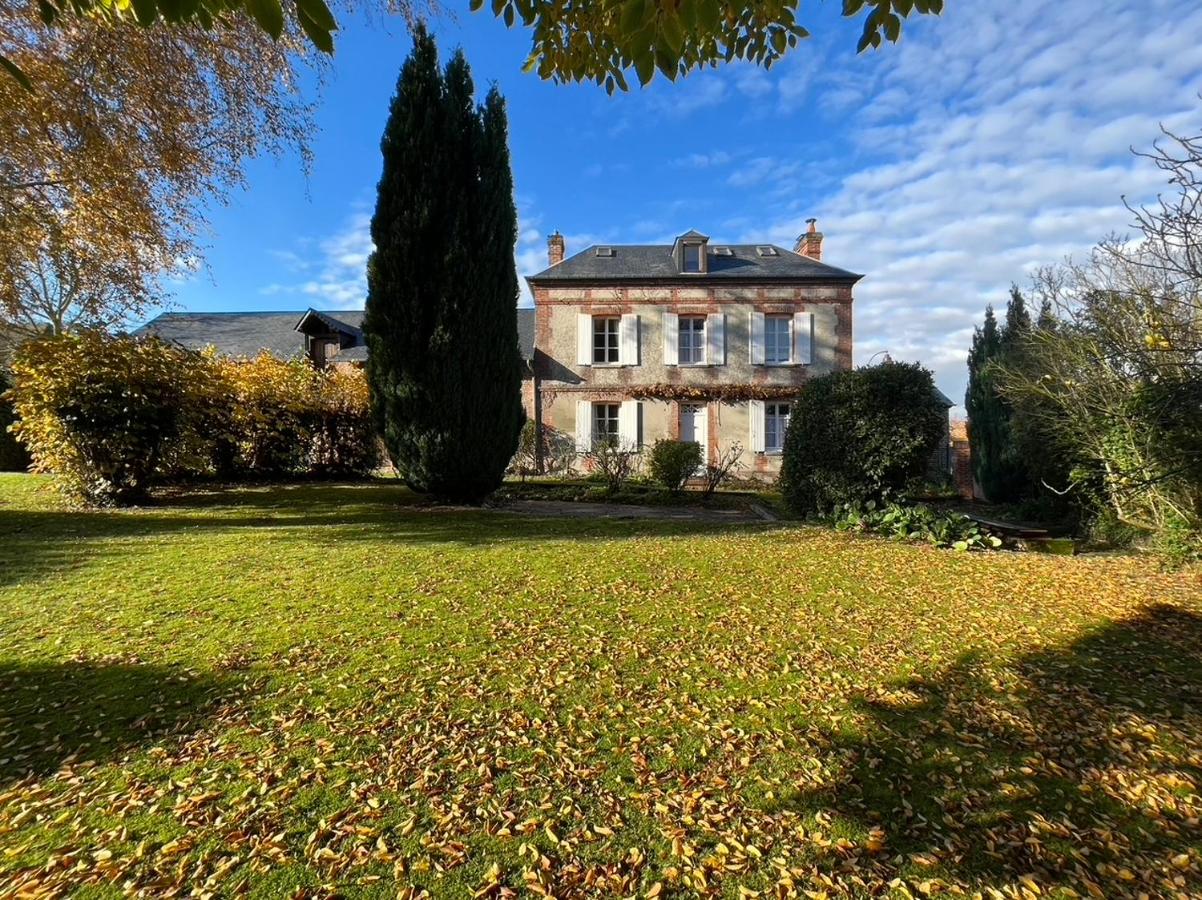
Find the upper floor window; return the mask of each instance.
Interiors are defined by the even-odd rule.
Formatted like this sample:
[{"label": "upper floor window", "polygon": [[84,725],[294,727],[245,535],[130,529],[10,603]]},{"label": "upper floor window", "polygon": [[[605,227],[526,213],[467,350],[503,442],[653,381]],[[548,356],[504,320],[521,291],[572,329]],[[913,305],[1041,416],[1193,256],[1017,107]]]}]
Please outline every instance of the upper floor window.
[{"label": "upper floor window", "polygon": [[783,450],[786,432],[788,427],[791,410],[789,403],[767,403],[765,407],[764,438],[764,448],[767,453],[778,453]]},{"label": "upper floor window", "polygon": [[681,316],[678,320],[678,358],[680,364],[703,364],[705,360],[705,317],[695,316]]},{"label": "upper floor window", "polygon": [[703,246],[698,243],[687,243],[683,245],[683,271],[686,273],[700,273],[702,270],[702,260]]},{"label": "upper floor window", "polygon": [[791,342],[792,335],[791,330],[792,317],[787,315],[771,315],[764,318],[764,332],[765,362],[769,364],[786,364],[792,361]]},{"label": "upper floor window", "polygon": [[620,359],[620,317],[593,317],[593,363],[618,363]]},{"label": "upper floor window", "polygon": [[615,443],[619,440],[620,428],[619,420],[620,404],[614,403],[593,403],[593,414],[592,441],[594,447],[602,446]]}]

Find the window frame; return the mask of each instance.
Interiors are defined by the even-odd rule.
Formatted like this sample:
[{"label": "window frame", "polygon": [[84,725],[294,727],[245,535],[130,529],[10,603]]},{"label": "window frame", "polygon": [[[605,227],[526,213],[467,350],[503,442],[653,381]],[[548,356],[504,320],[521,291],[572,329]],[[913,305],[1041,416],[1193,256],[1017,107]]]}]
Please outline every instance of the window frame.
[{"label": "window frame", "polygon": [[[681,265],[683,274],[702,274],[704,271],[704,255],[705,249],[704,245],[698,242],[687,242],[682,245],[682,260]],[[690,268],[690,252],[696,252],[696,268]]]},{"label": "window frame", "polygon": [[[783,452],[786,433],[791,419],[792,405],[791,401],[772,401],[764,403],[764,453],[770,455],[778,455]],[[774,447],[769,440],[769,425],[771,421],[778,442]],[[781,407],[785,409],[784,413],[779,412]]]},{"label": "window frame", "polygon": [[[793,316],[786,314],[765,314],[764,319],[764,365],[790,365],[794,362],[793,345]],[[779,335],[774,325],[783,326],[784,331],[786,356],[782,359],[774,357],[775,350],[779,350]]]},{"label": "window frame", "polygon": [[621,403],[606,401],[596,401],[591,404],[591,446],[595,449],[602,445],[605,441],[611,440],[615,443],[621,440],[620,429],[620,417]]},{"label": "window frame", "polygon": [[[679,315],[677,319],[677,359],[678,365],[706,365],[708,328],[707,317],[703,315]],[[685,354],[687,345],[691,356],[696,351],[696,358],[685,359]],[[690,323],[688,327],[689,340],[686,344],[686,323]],[[700,322],[700,328],[693,328],[692,323]],[[692,346],[696,338],[696,347]]]},{"label": "window frame", "polygon": [[621,316],[598,315],[592,317],[592,365],[619,365],[621,361]]}]

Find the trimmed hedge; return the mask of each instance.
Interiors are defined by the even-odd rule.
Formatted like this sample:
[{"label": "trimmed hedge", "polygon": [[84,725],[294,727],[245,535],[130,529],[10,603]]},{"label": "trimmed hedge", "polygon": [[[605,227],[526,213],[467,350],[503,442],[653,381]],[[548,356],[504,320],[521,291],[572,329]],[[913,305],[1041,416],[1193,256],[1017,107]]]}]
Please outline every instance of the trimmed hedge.
[{"label": "trimmed hedge", "polygon": [[360,370],[317,370],[304,360],[283,361],[266,354],[252,360],[231,360],[185,350],[156,341],[86,332],[25,343],[13,357],[13,401],[19,420],[15,430],[32,454],[35,470],[55,474],[65,492],[79,500],[99,504],[127,504],[145,500],[152,483],[208,477],[257,479],[299,475],[366,474],[380,462],[370,411],[366,383]]},{"label": "trimmed hedge", "polygon": [[901,493],[908,483],[923,476],[929,459],[943,433],[947,413],[936,398],[932,374],[916,364],[886,362],[879,365],[825,375],[808,382],[793,407],[783,453],[780,487],[787,506],[801,516],[828,512],[840,504],[879,501]]}]

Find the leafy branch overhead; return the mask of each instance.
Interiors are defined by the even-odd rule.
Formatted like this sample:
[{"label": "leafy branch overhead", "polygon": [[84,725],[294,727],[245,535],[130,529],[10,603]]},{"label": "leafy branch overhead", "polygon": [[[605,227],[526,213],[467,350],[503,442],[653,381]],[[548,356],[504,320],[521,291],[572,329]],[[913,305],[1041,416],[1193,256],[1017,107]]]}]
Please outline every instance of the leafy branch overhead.
[{"label": "leafy branch overhead", "polygon": [[[658,71],[671,80],[703,67],[742,59],[768,68],[811,33],[797,19],[801,0],[597,0],[585,3],[566,0],[468,0],[474,12],[489,4],[493,14],[511,28],[519,23],[532,31],[532,49],[525,68],[545,79],[561,82],[593,81],[610,92],[629,89],[629,75],[645,86]],[[325,0],[36,0],[43,23],[51,26],[69,14],[132,20],[143,26],[193,24],[209,30],[242,13],[250,17],[268,34],[277,39],[291,27],[290,16],[314,48],[332,54],[338,23]],[[899,40],[904,20],[912,14],[941,14],[944,0],[843,0],[842,15],[854,18],[866,13],[857,51]],[[424,10],[437,11],[437,2],[391,0],[388,8],[402,11],[411,22]],[[24,85],[31,86],[18,60],[0,56],[0,66]]]},{"label": "leafy branch overhead", "polygon": [[[493,14],[512,27],[519,21],[533,32],[533,47],[525,68],[543,78],[563,82],[592,81],[610,91],[629,89],[628,74],[632,73],[643,86],[652,80],[657,70],[671,80],[699,68],[742,59],[768,68],[811,33],[797,20],[800,0],[599,0],[585,4],[568,0],[489,0]],[[857,50],[880,46],[883,40],[895,42],[900,38],[903,20],[911,14],[940,14],[944,0],[843,0],[843,16],[856,17],[867,11]],[[486,0],[470,0],[473,11],[484,7]]]},{"label": "leafy branch overhead", "polygon": [[[43,23],[53,25],[63,16],[72,14],[108,17],[116,20],[131,18],[143,27],[150,27],[162,21],[168,24],[196,24],[210,30],[228,17],[241,13],[249,15],[265,32],[277,39],[284,33],[286,12],[281,0],[38,0],[38,7]],[[291,0],[297,24],[314,46],[326,53],[333,53],[333,34],[339,27],[325,0]]]}]

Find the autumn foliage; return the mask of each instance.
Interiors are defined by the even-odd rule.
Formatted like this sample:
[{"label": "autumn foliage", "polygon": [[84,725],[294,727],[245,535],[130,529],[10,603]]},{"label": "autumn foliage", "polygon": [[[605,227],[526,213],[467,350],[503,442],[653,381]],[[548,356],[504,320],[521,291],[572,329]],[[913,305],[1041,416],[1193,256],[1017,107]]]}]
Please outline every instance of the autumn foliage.
[{"label": "autumn foliage", "polygon": [[283,361],[266,354],[252,360],[231,360],[208,353],[193,353],[160,342],[87,332],[26,343],[14,357],[12,401],[19,420],[14,430],[33,455],[35,470],[56,474],[65,492],[78,499],[100,504],[136,502],[145,498],[152,483],[201,477],[245,478],[366,473],[376,466],[379,457],[369,412],[366,384],[360,370],[318,370],[302,360]]}]

